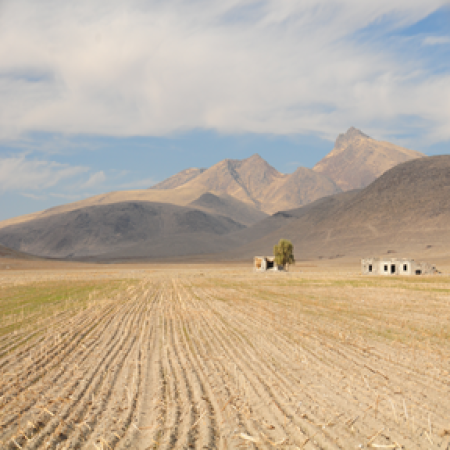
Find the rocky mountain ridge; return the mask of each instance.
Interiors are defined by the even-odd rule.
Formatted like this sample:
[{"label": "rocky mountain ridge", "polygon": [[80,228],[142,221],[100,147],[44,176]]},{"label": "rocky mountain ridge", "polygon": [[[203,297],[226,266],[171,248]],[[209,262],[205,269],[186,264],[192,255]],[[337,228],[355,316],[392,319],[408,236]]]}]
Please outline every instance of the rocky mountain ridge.
[{"label": "rocky mountain ridge", "polygon": [[314,171],[323,175],[334,181],[339,188],[343,191],[354,189],[360,189],[367,186],[385,172],[396,165],[414,159],[425,157],[422,153],[404,148],[388,142],[378,141],[370,137],[356,128],[352,127],[344,134],[340,134],[336,140],[333,150],[313,167]]},{"label": "rocky mountain ridge", "polygon": [[244,259],[256,254],[270,253],[274,242],[278,242],[279,238],[287,238],[293,242],[298,258],[333,258],[345,256],[359,257],[382,254],[403,257],[428,254],[447,254],[450,243],[450,155],[443,155],[411,160],[390,169],[364,189],[349,191],[324,198],[300,208],[275,214],[248,228],[235,233],[233,237],[246,243],[222,256],[226,259]]},{"label": "rocky mountain ridge", "polygon": [[[364,189],[342,192],[322,198],[302,207],[279,212],[248,227],[226,218],[225,214],[234,205],[213,194],[204,194],[188,208],[172,205],[147,202],[126,202],[86,207],[73,211],[42,218],[0,229],[0,242],[8,247],[38,255],[88,259],[96,261],[114,261],[186,257],[190,255],[202,255],[203,260],[248,260],[256,254],[271,254],[274,244],[281,238],[288,238],[294,243],[296,259],[339,258],[344,256],[359,257],[384,254],[406,256],[445,254],[450,244],[450,155],[415,159],[393,167]],[[214,214],[203,212],[192,207],[204,207],[223,214]]]},{"label": "rocky mountain ridge", "polygon": [[292,174],[283,174],[278,171],[257,154],[242,160],[224,160],[207,169],[188,169],[179,173],[152,188],[168,186],[173,189],[188,189],[205,190],[230,195],[269,214],[285,209],[291,209],[305,205],[325,196],[348,190],[364,188],[386,171],[400,163],[425,156],[424,154],[389,143],[373,139],[361,131],[351,127],[346,133],[340,134],[336,140],[333,150],[312,168],[298,167]]},{"label": "rocky mountain ridge", "polygon": [[421,158],[423,154],[387,143],[374,140],[355,128],[350,128],[346,133],[338,136],[333,150],[312,169],[299,167],[291,174],[282,174],[257,154],[242,160],[226,159],[207,169],[191,168],[178,173],[150,189],[112,192],[99,195],[39,212],[0,222],[0,229],[93,206],[110,205],[126,202],[153,202],[192,208],[214,215],[221,215],[245,226],[251,226],[270,214],[302,207],[321,198],[352,189],[364,187],[382,173],[406,159]]}]

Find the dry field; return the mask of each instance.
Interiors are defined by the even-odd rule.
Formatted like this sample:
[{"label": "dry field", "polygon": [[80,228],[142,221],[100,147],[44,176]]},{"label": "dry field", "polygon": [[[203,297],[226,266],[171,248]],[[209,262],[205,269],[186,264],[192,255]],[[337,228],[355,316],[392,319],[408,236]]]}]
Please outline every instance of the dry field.
[{"label": "dry field", "polygon": [[284,274],[254,274],[246,270],[169,267],[162,269],[130,268],[73,269],[66,271],[0,271],[0,448],[5,449],[231,449],[235,448],[282,449],[450,449],[450,279],[443,276],[416,278],[366,278],[354,271],[328,273],[322,270]]}]

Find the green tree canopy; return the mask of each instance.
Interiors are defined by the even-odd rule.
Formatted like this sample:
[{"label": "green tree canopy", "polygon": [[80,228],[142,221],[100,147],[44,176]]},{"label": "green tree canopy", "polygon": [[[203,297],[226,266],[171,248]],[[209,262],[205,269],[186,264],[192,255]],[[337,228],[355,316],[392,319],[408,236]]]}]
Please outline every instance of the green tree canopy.
[{"label": "green tree canopy", "polygon": [[276,264],[284,267],[288,269],[290,264],[295,264],[295,261],[293,251],[293,246],[292,242],[286,239],[280,239],[279,243],[274,246],[274,252],[275,260]]}]

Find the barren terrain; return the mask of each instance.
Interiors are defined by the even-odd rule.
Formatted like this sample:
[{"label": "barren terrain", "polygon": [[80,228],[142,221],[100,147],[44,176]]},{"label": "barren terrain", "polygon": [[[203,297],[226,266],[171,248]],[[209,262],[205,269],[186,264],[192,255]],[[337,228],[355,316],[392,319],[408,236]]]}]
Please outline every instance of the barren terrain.
[{"label": "barren terrain", "polygon": [[363,188],[367,186],[389,169],[401,163],[414,159],[424,157],[424,154],[416,151],[407,149],[388,142],[378,141],[368,136],[359,130],[352,127],[345,133],[340,134],[336,140],[333,150],[314,166],[313,170],[328,177],[332,180],[344,191]]},{"label": "barren terrain", "polygon": [[360,276],[357,264],[336,264],[331,268],[312,263],[298,265],[292,273],[255,274],[243,266],[94,266],[59,263],[59,269],[25,270],[26,266],[0,271],[0,447],[6,449],[124,449],[215,449],[251,448],[266,449],[352,449],[361,448],[450,449],[450,277],[442,276],[411,278],[372,278]]}]

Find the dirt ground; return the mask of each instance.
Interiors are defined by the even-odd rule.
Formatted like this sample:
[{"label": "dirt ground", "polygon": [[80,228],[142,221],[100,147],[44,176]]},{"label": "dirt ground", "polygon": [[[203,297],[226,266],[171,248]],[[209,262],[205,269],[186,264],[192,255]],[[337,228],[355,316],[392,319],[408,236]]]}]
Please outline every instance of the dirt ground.
[{"label": "dirt ground", "polygon": [[[445,275],[422,277],[362,277],[356,261],[301,262],[289,273],[254,274],[248,265],[94,265],[4,261],[0,261],[0,449],[228,449],[247,448],[270,449],[356,449],[362,448],[409,449],[450,449],[450,278]],[[446,270],[448,261],[440,261]]]}]

